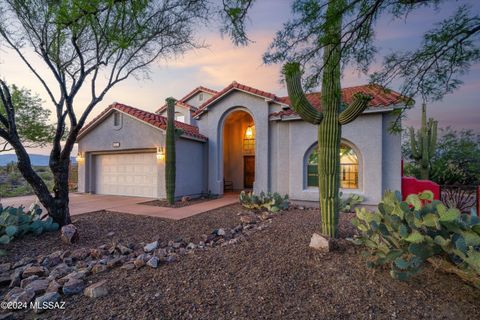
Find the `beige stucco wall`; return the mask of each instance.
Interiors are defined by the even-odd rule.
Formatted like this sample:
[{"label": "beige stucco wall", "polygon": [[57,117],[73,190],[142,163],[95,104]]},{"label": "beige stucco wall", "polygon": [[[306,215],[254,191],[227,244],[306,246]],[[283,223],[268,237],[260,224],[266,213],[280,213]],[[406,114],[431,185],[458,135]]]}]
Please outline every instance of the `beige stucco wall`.
[{"label": "beige stucco wall", "polygon": [[[157,147],[164,147],[165,143],[164,133],[160,130],[122,113],[122,124],[118,127],[113,127],[113,113],[78,141],[79,152],[84,153],[84,160],[80,161],[78,167],[78,191],[95,193],[95,163],[96,155],[103,154],[134,152],[156,152]],[[176,187],[176,196],[180,197],[184,195],[196,196],[206,192],[206,182],[205,165],[207,161],[205,147],[205,143],[178,137],[176,141],[177,164]],[[165,198],[165,162],[157,159],[158,198]],[[114,142],[120,142],[120,147],[116,148],[112,147]]]}]

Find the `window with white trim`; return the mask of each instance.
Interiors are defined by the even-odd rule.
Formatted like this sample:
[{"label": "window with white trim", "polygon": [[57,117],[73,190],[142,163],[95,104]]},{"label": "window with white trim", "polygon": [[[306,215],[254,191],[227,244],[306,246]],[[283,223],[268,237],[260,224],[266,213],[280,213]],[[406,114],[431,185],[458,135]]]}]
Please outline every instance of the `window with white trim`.
[{"label": "window with white trim", "polygon": [[[354,150],[349,146],[343,143],[340,145],[340,188],[347,189],[359,189],[359,162],[358,157]],[[314,147],[306,159],[306,183],[307,187],[318,187],[318,158],[317,147]]]}]

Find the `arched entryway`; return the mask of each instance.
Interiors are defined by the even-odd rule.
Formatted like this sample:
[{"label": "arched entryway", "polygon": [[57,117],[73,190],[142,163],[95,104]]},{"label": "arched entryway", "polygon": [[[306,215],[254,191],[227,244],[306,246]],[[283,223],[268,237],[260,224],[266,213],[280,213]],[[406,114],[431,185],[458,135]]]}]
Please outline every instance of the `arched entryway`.
[{"label": "arched entryway", "polygon": [[252,189],[255,179],[255,126],[253,118],[248,112],[241,110],[236,110],[231,112],[226,116],[223,128],[223,167],[224,187],[225,191],[236,190]]}]

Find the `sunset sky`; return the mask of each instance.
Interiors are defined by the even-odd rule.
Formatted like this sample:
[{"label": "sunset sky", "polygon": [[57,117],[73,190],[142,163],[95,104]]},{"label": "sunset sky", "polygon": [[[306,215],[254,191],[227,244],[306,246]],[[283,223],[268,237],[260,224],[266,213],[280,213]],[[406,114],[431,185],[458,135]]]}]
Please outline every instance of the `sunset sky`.
[{"label": "sunset sky", "polygon": [[[251,11],[248,26],[249,37],[255,42],[247,47],[235,47],[228,38],[222,38],[219,31],[219,26],[214,24],[201,30],[198,35],[200,40],[204,40],[208,44],[209,48],[189,52],[185,55],[169,61],[159,61],[151,67],[150,79],[138,79],[132,78],[116,86],[97,107],[90,116],[91,119],[114,101],[123,103],[147,110],[153,111],[163,104],[165,98],[169,96],[179,98],[196,86],[201,85],[219,90],[234,80],[238,82],[280,95],[286,95],[286,89],[280,81],[280,65],[263,65],[261,57],[273,38],[275,33],[289,17],[291,0],[257,0]],[[413,49],[420,44],[423,32],[431,28],[433,24],[450,15],[459,4],[455,1],[448,1],[448,4],[442,4],[439,11],[435,13],[432,9],[415,11],[405,20],[392,21],[392,17],[383,17],[376,27],[376,42],[381,49],[379,55],[372,66],[372,71],[381,64],[383,54],[397,50]],[[469,74],[463,76],[464,85],[458,90],[441,101],[429,104],[428,109],[429,115],[437,119],[440,127],[451,126],[459,129],[470,128],[480,132],[480,64],[475,64]],[[12,83],[29,88],[38,93],[46,101],[45,106],[51,108],[43,89],[12,51],[2,50],[0,54],[0,77]],[[343,87],[368,83],[368,77],[358,74],[347,68],[344,74],[342,82]],[[409,112],[405,125],[418,125],[420,112],[419,103],[415,108]],[[89,99],[86,93],[77,98],[76,107],[80,112]],[[471,0],[472,10],[480,13],[480,0]],[[47,150],[35,150],[31,153],[47,153]]]}]

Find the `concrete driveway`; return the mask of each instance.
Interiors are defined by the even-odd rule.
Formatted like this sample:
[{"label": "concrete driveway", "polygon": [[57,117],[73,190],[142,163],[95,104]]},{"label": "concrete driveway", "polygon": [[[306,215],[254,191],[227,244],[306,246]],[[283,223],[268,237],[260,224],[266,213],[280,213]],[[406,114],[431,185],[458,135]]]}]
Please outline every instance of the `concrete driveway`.
[{"label": "concrete driveway", "polygon": [[[71,215],[76,215],[105,210],[124,213],[157,217],[178,220],[238,202],[238,194],[227,194],[220,198],[180,208],[172,208],[144,205],[140,204],[154,199],[150,198],[104,195],[98,195],[75,193],[70,193],[70,211]],[[31,204],[37,200],[36,196],[27,196],[7,198],[0,199],[0,202],[4,207],[9,206],[17,207],[22,205],[28,209]]]}]

